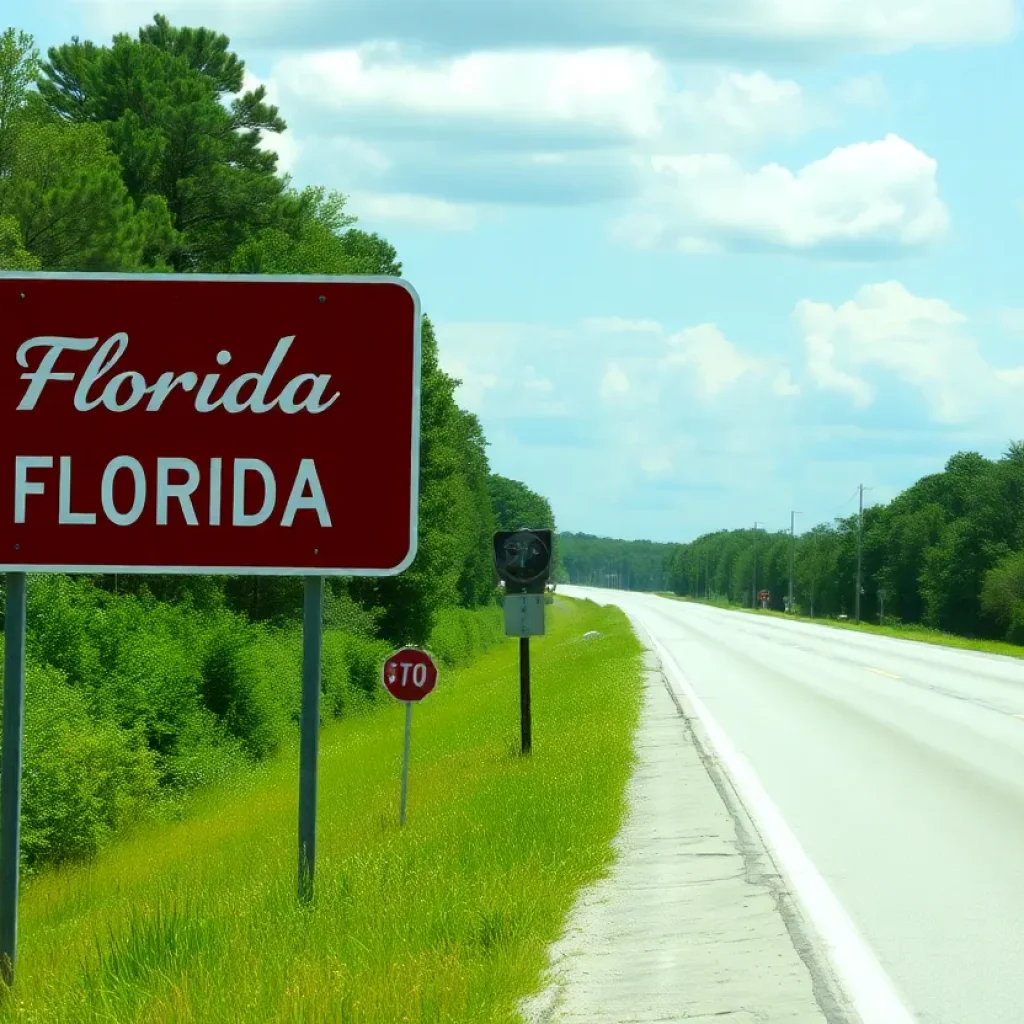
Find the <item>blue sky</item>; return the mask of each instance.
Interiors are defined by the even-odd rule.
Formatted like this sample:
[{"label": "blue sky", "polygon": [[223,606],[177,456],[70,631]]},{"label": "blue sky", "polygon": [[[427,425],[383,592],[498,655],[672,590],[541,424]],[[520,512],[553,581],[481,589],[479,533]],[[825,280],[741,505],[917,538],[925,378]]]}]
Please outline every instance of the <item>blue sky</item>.
[{"label": "blue sky", "polygon": [[[389,236],[438,331],[443,365],[464,381],[458,397],[484,421],[494,470],[527,482],[550,497],[561,529],[682,541],[711,529],[760,523],[787,529],[792,508],[801,529],[855,510],[854,488],[864,482],[871,502],[887,500],[962,448],[995,457],[1024,432],[1023,136],[1015,127],[1024,84],[1024,59],[1015,0],[503,0],[276,0],[166,0],[159,8],[178,24],[205,24],[225,31],[289,123],[288,134],[271,142],[298,184],[321,183],[346,193],[363,226]],[[51,0],[16,21],[44,48],[77,35],[99,41],[150,21],[152,7],[129,0]]]}]

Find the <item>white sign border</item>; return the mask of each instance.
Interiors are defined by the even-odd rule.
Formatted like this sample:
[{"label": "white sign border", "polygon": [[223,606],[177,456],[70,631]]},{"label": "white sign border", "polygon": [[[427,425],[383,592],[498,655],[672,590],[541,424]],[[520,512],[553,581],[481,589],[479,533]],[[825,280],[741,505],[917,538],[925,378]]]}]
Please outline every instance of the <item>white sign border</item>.
[{"label": "white sign border", "polygon": [[422,342],[422,314],[420,297],[414,287],[403,278],[380,275],[303,275],[108,273],[0,271],[0,281],[66,280],[103,281],[233,282],[255,284],[279,283],[334,284],[386,284],[404,288],[413,300],[414,312],[412,412],[412,446],[410,456],[410,516],[409,547],[406,555],[396,566],[385,569],[319,567],[237,566],[232,567],[186,566],[41,565],[0,561],[0,572],[114,574],[137,575],[286,576],[350,576],[376,578],[398,576],[411,566],[418,552],[418,521],[420,458],[420,421]]}]

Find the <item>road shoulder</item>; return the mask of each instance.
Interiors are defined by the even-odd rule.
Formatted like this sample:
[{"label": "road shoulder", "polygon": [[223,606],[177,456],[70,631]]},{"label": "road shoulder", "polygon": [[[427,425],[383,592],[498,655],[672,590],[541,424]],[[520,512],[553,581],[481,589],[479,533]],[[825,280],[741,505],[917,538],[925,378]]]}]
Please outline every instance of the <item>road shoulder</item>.
[{"label": "road shoulder", "polygon": [[836,1024],[850,1019],[831,975],[809,940],[783,882],[685,708],[671,694],[655,655],[648,653],[643,710],[635,741],[637,763],[627,791],[628,816],[615,842],[617,858],[607,878],[581,893],[564,933],[551,949],[551,965],[543,991],[523,1004],[523,1018],[530,1024],[665,1024],[675,1021],[691,1024]]}]

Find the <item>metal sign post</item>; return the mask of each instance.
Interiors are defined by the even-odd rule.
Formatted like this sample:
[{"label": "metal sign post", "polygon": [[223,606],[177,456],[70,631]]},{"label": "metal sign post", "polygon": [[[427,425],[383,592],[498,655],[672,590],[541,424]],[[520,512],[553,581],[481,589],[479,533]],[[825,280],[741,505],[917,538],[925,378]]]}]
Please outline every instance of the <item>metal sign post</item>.
[{"label": "metal sign post", "polygon": [[298,890],[300,902],[309,902],[313,895],[316,849],[316,821],[318,778],[318,753],[320,718],[323,595],[323,577],[305,577],[304,585],[302,688],[300,734],[299,835],[299,857]]},{"label": "metal sign post", "polygon": [[532,724],[530,678],[530,658],[529,637],[520,637],[520,692],[521,714],[521,752],[524,756],[532,751]]},{"label": "metal sign post", "polygon": [[409,763],[411,746],[412,702],[407,702],[405,706],[405,723],[403,749],[403,757],[400,790],[400,825],[404,826],[406,819]]},{"label": "metal sign post", "polygon": [[546,583],[550,573],[552,554],[552,530],[501,531],[494,536],[495,567],[507,586],[504,600],[506,635],[520,638],[519,653],[521,754],[526,755],[532,752],[532,715],[529,636],[544,634],[544,610]]},{"label": "metal sign post", "polygon": [[16,960],[19,886],[22,743],[23,737],[26,606],[26,575],[22,572],[7,572],[6,579],[5,643],[3,697],[2,762],[0,766],[0,975],[7,986],[13,985]]},{"label": "metal sign post", "polygon": [[383,667],[382,683],[392,696],[405,704],[405,722],[400,789],[400,803],[399,824],[404,827],[406,819],[409,765],[411,746],[412,705],[422,700],[431,693],[436,686],[438,675],[436,664],[428,652],[414,648],[404,648],[388,658]]}]

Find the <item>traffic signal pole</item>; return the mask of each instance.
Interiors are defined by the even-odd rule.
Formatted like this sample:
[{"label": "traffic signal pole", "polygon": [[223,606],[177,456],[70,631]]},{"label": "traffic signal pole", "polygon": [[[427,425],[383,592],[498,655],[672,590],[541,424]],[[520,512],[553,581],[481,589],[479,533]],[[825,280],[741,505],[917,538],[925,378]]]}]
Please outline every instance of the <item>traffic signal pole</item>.
[{"label": "traffic signal pole", "polygon": [[861,611],[862,567],[862,534],[863,512],[863,499],[864,485],[860,484],[859,489],[860,496],[857,527],[857,557],[855,603],[855,621],[860,623]]},{"label": "traffic signal pole", "polygon": [[532,749],[532,723],[531,700],[530,657],[529,637],[520,637],[520,657],[519,661],[520,673],[521,732],[521,754],[526,755],[530,754]]},{"label": "traffic signal pole", "polygon": [[[494,565],[506,588],[504,600],[506,635],[519,638],[520,726],[522,756],[532,753],[532,711],[529,637],[544,634],[544,609],[547,582],[549,578],[553,553],[553,533],[550,529],[534,530],[523,528],[513,531],[500,531],[494,535]],[[604,585],[610,585],[610,575],[605,566]],[[616,585],[622,586],[622,573],[616,573]]]}]

